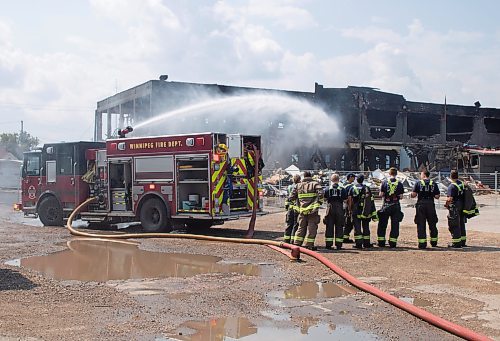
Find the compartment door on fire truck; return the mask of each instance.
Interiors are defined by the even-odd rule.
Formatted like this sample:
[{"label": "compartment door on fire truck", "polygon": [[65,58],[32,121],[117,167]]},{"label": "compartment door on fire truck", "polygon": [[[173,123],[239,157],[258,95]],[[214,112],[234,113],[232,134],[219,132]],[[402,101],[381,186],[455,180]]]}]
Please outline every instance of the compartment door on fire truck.
[{"label": "compartment door on fire truck", "polygon": [[178,214],[209,214],[210,210],[210,183],[209,154],[202,154],[200,155],[187,155],[177,156],[175,161],[176,167],[176,176],[177,186],[176,201]]},{"label": "compartment door on fire truck", "polygon": [[110,159],[108,166],[108,177],[110,186],[109,201],[109,206],[112,211],[132,211],[132,205],[131,195],[132,185],[132,162],[131,158],[123,158],[119,159]]}]

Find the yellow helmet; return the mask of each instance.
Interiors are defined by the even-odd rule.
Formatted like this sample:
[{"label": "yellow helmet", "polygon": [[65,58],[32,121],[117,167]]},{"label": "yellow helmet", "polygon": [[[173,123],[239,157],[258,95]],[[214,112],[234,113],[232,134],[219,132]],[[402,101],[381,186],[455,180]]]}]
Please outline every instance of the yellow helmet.
[{"label": "yellow helmet", "polygon": [[219,144],[217,147],[219,151],[219,152],[226,153],[227,153],[228,149],[227,145],[225,144]]}]

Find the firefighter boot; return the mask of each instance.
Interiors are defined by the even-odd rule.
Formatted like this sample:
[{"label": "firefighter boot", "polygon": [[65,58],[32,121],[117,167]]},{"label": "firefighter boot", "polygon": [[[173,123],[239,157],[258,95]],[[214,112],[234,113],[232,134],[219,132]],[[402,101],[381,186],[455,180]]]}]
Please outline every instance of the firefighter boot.
[{"label": "firefighter boot", "polygon": [[370,236],[368,235],[369,236],[365,236],[367,235],[363,236],[363,247],[366,248],[371,248],[372,246],[372,245],[370,241]]},{"label": "firefighter boot", "polygon": [[386,241],[385,237],[378,237],[377,240],[378,247],[385,247],[386,245]]},{"label": "firefighter boot", "polygon": [[356,235],[354,236],[355,240],[355,243],[354,248],[361,249],[363,248],[363,236],[361,235]]},{"label": "firefighter boot", "polygon": [[397,238],[389,238],[389,247],[392,248],[396,248],[397,244]]},{"label": "firefighter boot", "polygon": [[468,247],[468,245],[466,243],[466,236],[462,235],[461,240],[461,246],[464,247]]},{"label": "firefighter boot", "polygon": [[343,239],[342,237],[340,238],[336,238],[335,241],[335,246],[337,250],[343,249],[342,248],[343,243]]}]

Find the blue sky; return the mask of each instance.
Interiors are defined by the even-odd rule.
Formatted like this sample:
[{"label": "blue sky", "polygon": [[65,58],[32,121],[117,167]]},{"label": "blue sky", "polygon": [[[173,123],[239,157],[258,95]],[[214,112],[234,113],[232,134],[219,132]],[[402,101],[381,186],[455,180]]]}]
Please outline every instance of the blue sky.
[{"label": "blue sky", "polygon": [[362,85],[402,94],[409,100],[442,103],[446,95],[448,103],[471,105],[478,99],[486,107],[500,107],[500,26],[496,19],[500,5],[497,1],[387,1],[251,0],[217,1],[107,0],[71,1],[53,0],[37,1],[20,0],[3,3],[0,15],[0,132],[13,132],[19,130],[19,121],[24,120],[27,131],[41,138],[43,142],[92,138],[93,114],[97,101],[115,93],[166,73],[171,80],[313,91],[315,82],[331,87]]}]

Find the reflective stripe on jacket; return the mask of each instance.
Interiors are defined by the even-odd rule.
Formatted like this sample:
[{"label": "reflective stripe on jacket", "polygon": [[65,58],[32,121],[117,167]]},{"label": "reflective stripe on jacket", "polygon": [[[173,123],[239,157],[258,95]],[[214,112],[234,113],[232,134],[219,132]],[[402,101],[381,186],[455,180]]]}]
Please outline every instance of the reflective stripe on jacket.
[{"label": "reflective stripe on jacket", "polygon": [[293,189],[289,199],[293,200],[298,198],[299,206],[299,213],[305,215],[311,214],[317,212],[322,204],[323,198],[323,190],[320,184],[312,179],[311,177],[306,177]]}]

